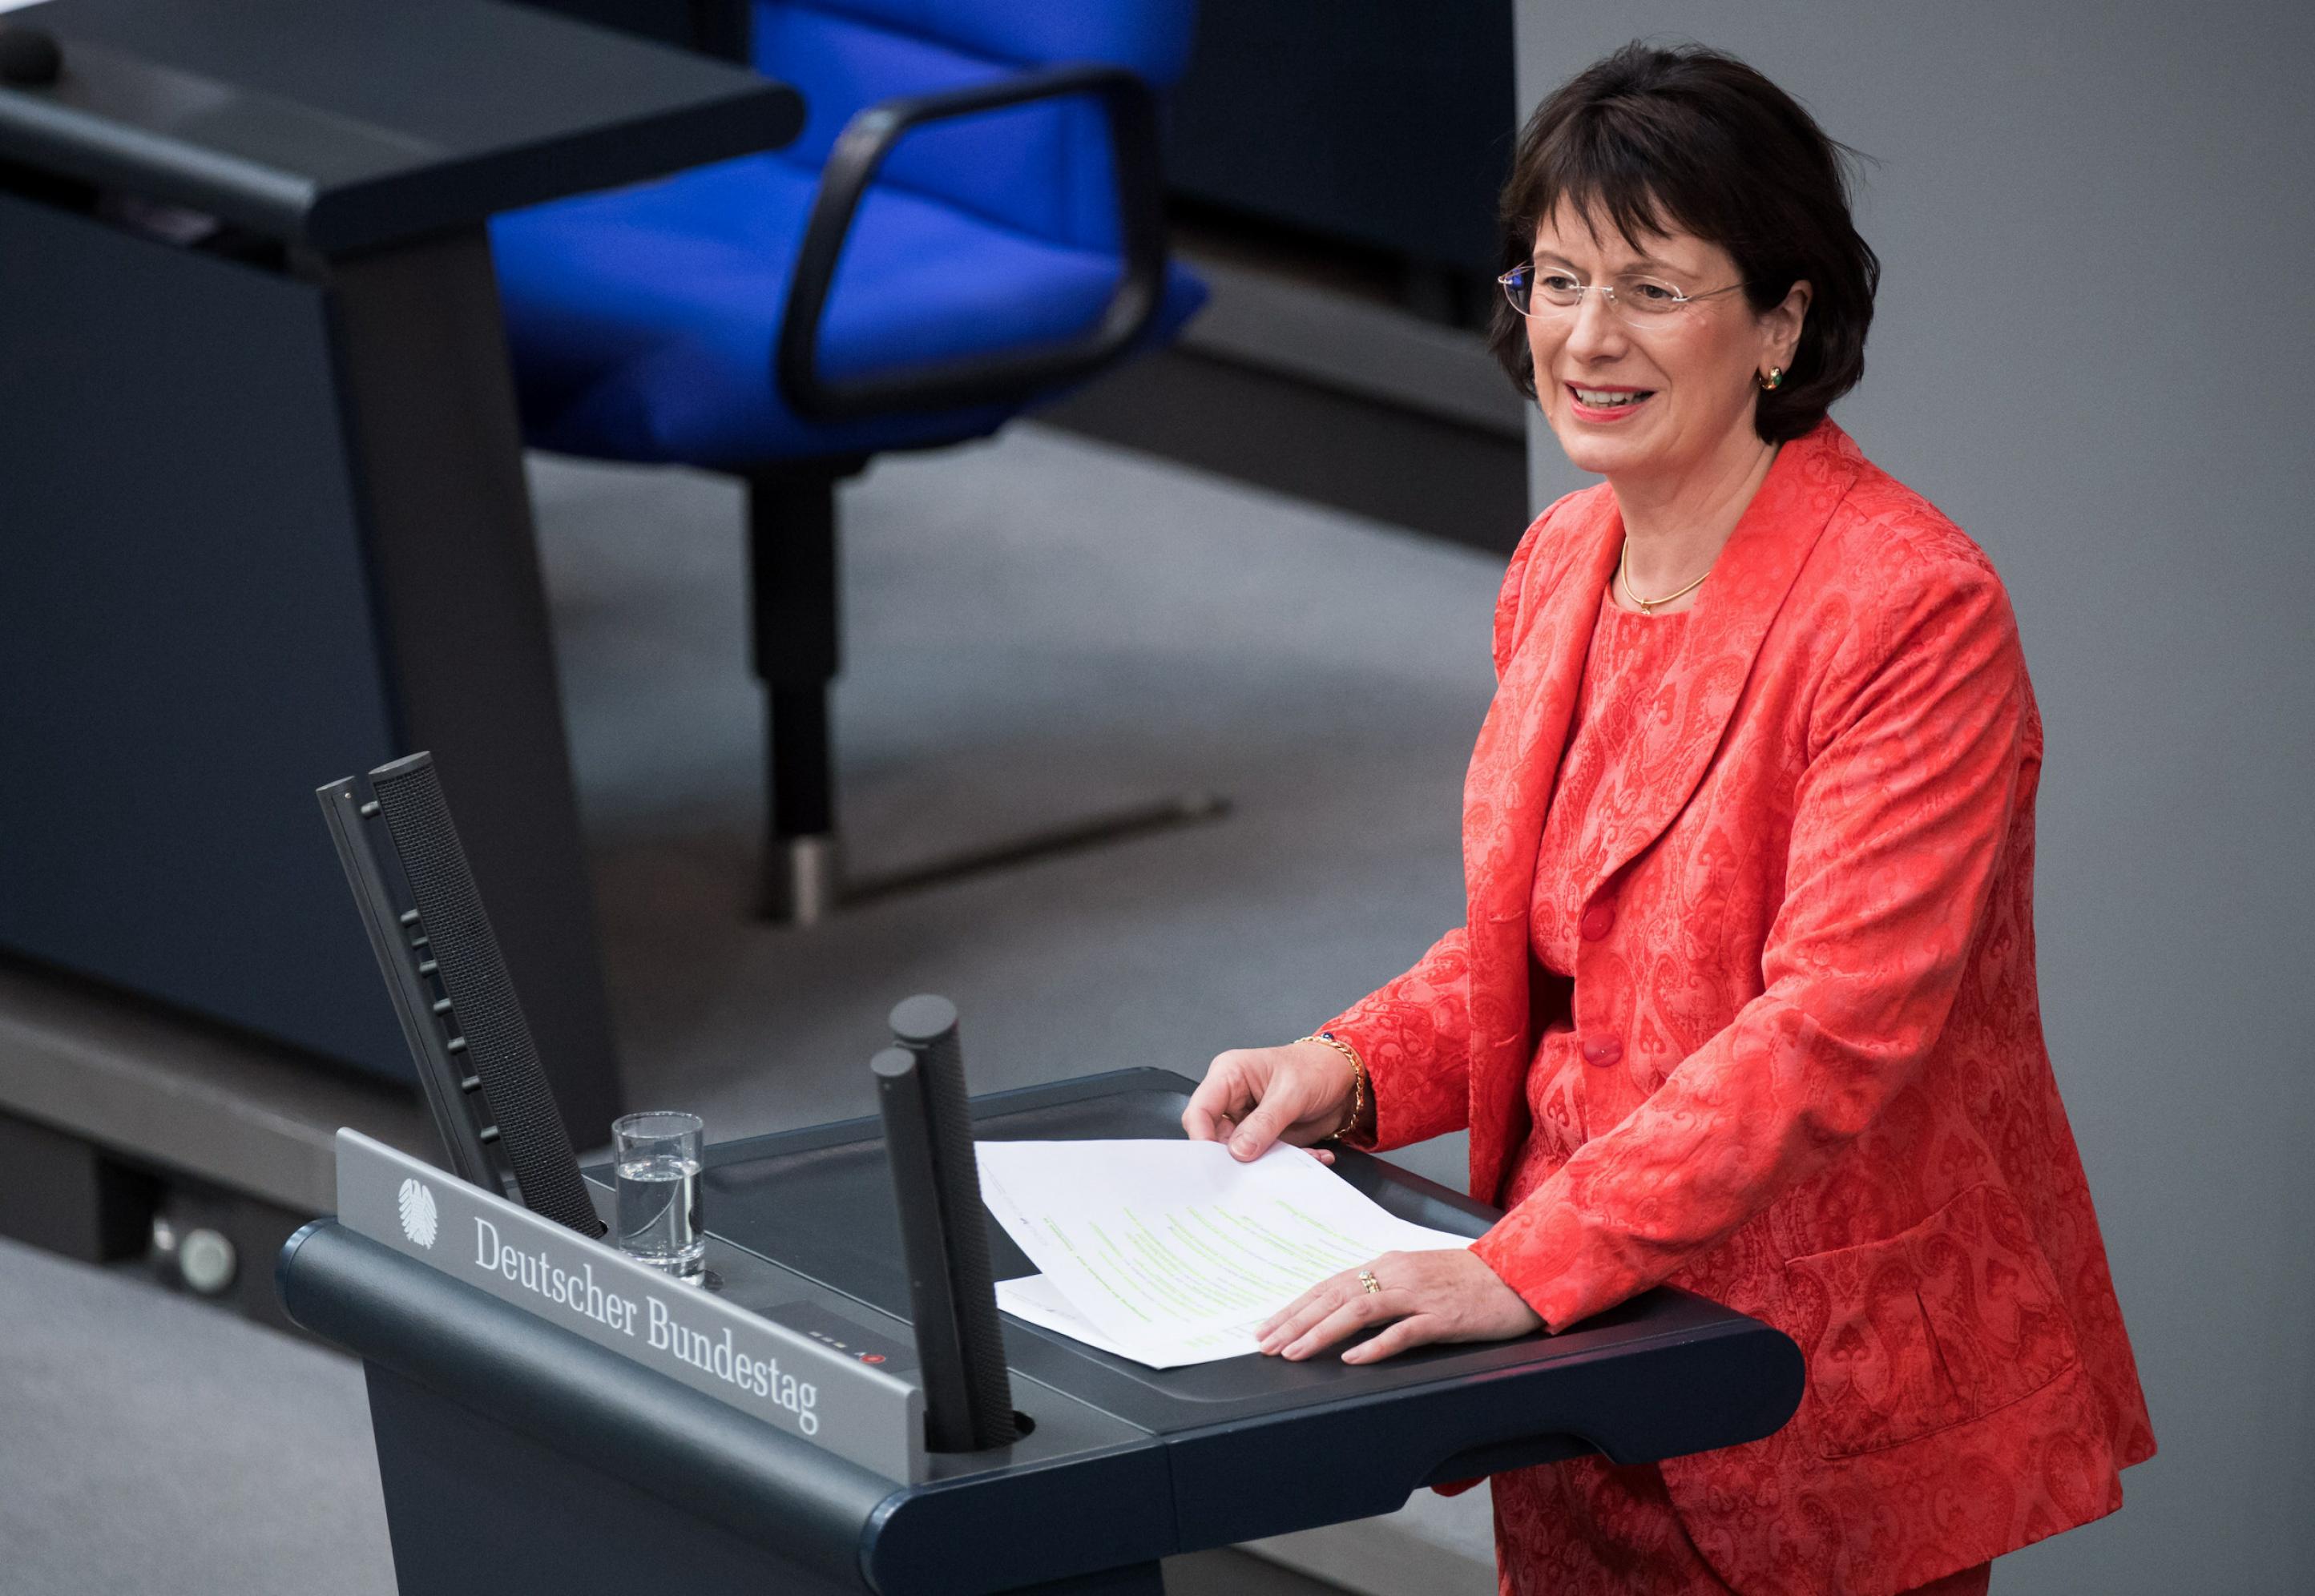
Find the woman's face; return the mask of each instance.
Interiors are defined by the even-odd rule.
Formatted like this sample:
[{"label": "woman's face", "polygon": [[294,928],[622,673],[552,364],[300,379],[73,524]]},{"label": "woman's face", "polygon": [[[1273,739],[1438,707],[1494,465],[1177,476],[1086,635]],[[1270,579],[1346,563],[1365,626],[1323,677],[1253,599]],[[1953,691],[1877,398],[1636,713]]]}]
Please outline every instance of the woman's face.
[{"label": "woman's face", "polygon": [[[1756,313],[1740,288],[1651,316],[1628,312],[1590,291],[1573,307],[1552,306],[1538,293],[1527,324],[1539,404],[1566,453],[1578,468],[1630,481],[1679,478],[1731,457],[1752,458],[1761,443],[1752,428],[1758,376],[1791,363],[1810,294],[1805,282],[1796,284],[1781,306]],[[1533,261],[1540,276],[1567,277],[1586,285],[1647,278],[1692,297],[1735,285],[1741,275],[1732,257],[1718,245],[1679,231],[1635,244],[1605,222],[1598,231],[1563,206],[1536,228]]]}]

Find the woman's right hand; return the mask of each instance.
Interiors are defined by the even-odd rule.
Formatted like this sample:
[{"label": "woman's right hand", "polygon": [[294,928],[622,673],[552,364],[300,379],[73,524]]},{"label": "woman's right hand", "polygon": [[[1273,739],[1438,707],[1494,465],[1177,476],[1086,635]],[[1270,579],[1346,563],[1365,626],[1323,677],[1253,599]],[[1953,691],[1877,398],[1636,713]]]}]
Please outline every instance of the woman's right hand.
[{"label": "woman's right hand", "polygon": [[1277,1139],[1305,1147],[1331,1136],[1341,1127],[1353,1095],[1353,1071],[1342,1052],[1322,1042],[1305,1041],[1282,1046],[1227,1051],[1213,1058],[1204,1080],[1193,1093],[1181,1122],[1190,1139],[1226,1141],[1233,1156],[1244,1162],[1257,1158]]}]

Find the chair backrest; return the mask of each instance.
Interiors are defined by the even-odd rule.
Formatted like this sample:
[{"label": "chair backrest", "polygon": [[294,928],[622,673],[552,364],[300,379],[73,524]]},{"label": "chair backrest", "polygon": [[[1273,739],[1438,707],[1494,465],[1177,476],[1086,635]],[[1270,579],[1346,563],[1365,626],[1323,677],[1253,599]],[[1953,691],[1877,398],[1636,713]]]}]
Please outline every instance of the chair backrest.
[{"label": "chair backrest", "polygon": [[[752,51],[757,68],[796,85],[805,96],[809,118],[802,136],[782,152],[784,158],[817,172],[846,123],[859,111],[882,101],[990,80],[1027,69],[1066,63],[1103,63],[1128,67],[1161,90],[1177,81],[1188,60],[1195,0],[754,0]],[[1102,249],[1117,246],[1107,135],[1099,110],[1087,102],[1034,105],[927,129],[909,137],[880,172],[878,183],[917,191],[1038,236]]]}]

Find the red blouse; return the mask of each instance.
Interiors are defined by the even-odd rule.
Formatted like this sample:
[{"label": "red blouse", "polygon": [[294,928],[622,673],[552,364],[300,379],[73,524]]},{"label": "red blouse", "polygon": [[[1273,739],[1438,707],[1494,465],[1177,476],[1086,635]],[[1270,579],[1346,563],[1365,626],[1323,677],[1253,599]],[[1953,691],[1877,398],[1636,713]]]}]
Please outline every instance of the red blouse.
[{"label": "red blouse", "polygon": [[[1614,797],[1632,787],[1610,782],[1640,732],[1647,707],[1676,655],[1689,611],[1649,616],[1619,608],[1603,590],[1565,747],[1552,788],[1538,860],[1530,915],[1530,944],[1536,960],[1558,975],[1573,977],[1581,937],[1579,920],[1587,890],[1630,850],[1641,821]],[[1571,1024],[1563,1017],[1544,1029],[1530,1067],[1527,1087],[1533,1127],[1514,1162],[1502,1206],[1513,1206],[1549,1177],[1586,1139],[1577,1079],[1583,1068],[1611,1068],[1622,1063],[1621,1045],[1612,1037],[1594,1041],[1587,1056]]]}]

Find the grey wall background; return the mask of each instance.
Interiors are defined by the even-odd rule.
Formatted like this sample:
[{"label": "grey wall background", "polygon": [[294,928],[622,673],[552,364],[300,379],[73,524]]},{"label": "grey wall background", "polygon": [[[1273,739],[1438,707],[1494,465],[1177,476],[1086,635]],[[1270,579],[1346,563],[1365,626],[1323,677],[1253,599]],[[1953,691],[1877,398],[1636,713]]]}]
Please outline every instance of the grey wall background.
[{"label": "grey wall background", "polygon": [[[1990,552],[2011,589],[2048,732],[2036,880],[2040,965],[2048,1042],[2089,1168],[2162,1450],[2126,1476],[2122,1512],[1999,1563],[1997,1592],[2253,1593],[2315,1592],[2315,1255],[2307,1151],[2315,1131],[2311,701],[2315,699],[2315,462],[2307,391],[2315,370],[2315,95],[2308,87],[2315,13],[2291,4],[1853,7],[1807,0],[1728,7],[1691,0],[1517,0],[1521,107],[1628,38],[1692,39],[1738,53],[1805,102],[1833,136],[1871,155],[1858,218],[1886,269],[1864,385],[1834,412],[1874,459],[1939,504]],[[1582,482],[1539,424],[1530,447],[1538,504]]]}]

